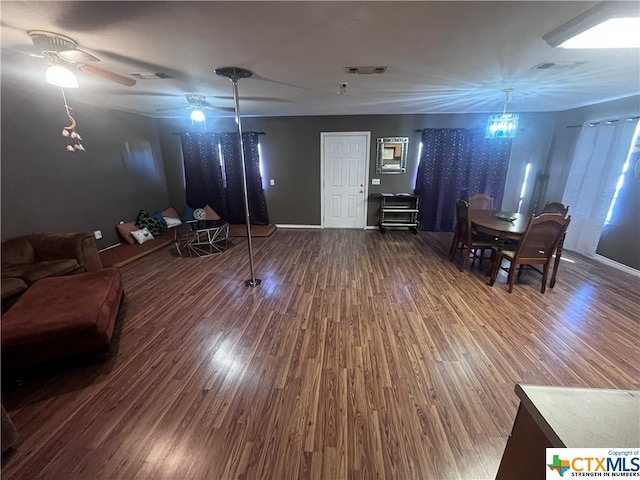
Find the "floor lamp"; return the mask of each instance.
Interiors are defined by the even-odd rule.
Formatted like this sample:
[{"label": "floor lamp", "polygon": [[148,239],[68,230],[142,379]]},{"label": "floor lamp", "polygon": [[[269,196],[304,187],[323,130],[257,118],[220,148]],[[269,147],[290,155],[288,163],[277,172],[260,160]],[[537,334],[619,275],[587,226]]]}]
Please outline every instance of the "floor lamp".
[{"label": "floor lamp", "polygon": [[252,77],[253,73],[247,69],[236,67],[222,67],[215,70],[216,75],[228,78],[232,81],[235,109],[235,118],[238,130],[242,172],[244,201],[249,258],[251,278],[245,281],[245,286],[250,287],[254,287],[261,284],[261,280],[255,277],[254,270],[251,233],[249,208],[247,188],[247,181],[245,161],[244,147],[239,109],[238,90],[237,83],[239,79]]}]

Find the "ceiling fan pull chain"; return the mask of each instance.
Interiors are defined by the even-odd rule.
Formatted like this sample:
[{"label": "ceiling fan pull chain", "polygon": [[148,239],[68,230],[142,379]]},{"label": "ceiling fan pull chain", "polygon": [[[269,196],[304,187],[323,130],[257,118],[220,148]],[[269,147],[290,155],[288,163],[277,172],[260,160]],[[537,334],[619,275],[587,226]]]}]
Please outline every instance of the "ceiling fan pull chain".
[{"label": "ceiling fan pull chain", "polygon": [[68,144],[66,150],[69,152],[86,151],[82,144],[81,145],[82,138],[78,132],[76,132],[75,128],[77,124],[73,116],[71,116],[70,111],[73,108],[68,105],[65,93],[63,88],[61,88],[66,113],[72,124],[63,128],[62,135],[68,140]]}]

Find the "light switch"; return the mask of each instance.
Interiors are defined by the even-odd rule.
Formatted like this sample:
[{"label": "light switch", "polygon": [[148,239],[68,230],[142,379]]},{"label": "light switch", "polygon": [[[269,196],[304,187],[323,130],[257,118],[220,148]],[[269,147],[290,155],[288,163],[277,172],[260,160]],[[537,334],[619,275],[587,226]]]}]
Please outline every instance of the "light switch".
[{"label": "light switch", "polygon": [[274,179],[270,179],[270,185],[273,186],[275,185],[275,181]]},{"label": "light switch", "polygon": [[376,178],[373,178],[372,181],[372,185],[380,185],[380,179]]}]

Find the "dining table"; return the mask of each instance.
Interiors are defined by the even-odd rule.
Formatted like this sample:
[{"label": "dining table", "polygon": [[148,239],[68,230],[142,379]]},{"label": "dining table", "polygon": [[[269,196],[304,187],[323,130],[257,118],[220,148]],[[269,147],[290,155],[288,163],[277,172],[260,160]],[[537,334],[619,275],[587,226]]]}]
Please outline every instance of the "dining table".
[{"label": "dining table", "polygon": [[[490,210],[469,209],[469,216],[472,224],[472,228],[476,231],[490,235],[496,238],[496,248],[498,251],[496,257],[496,262],[500,262],[500,258],[501,252],[507,240],[519,241],[524,235],[531,216],[522,213]],[[550,281],[550,288],[554,287],[555,283],[563,246],[564,236],[557,247],[552,274]],[[500,265],[493,263],[490,276],[489,285],[493,285],[495,281],[494,268],[496,272]]]}]

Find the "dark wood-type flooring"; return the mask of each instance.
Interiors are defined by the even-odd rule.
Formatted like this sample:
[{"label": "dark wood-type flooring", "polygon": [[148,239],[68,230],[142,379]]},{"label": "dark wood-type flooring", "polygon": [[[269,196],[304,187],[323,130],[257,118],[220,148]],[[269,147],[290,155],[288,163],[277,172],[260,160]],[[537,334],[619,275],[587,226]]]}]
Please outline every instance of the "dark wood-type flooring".
[{"label": "dark wood-type flooring", "polygon": [[493,479],[519,404],[513,391],[515,383],[631,389],[640,388],[639,278],[566,251],[555,288],[539,294],[540,275],[527,271],[509,295],[502,272],[494,288],[486,285],[485,268],[462,272],[446,258],[451,234],[336,230],[279,230],[270,237],[254,239],[255,270],[263,285],[249,289],[242,284],[249,276],[246,241],[240,238],[224,253],[202,258],[177,258],[168,247],[121,268],[127,295],[112,358],[105,363],[81,364],[30,378],[4,389],[3,400],[24,441],[3,460],[2,479],[348,479],[371,478],[406,479]]}]

